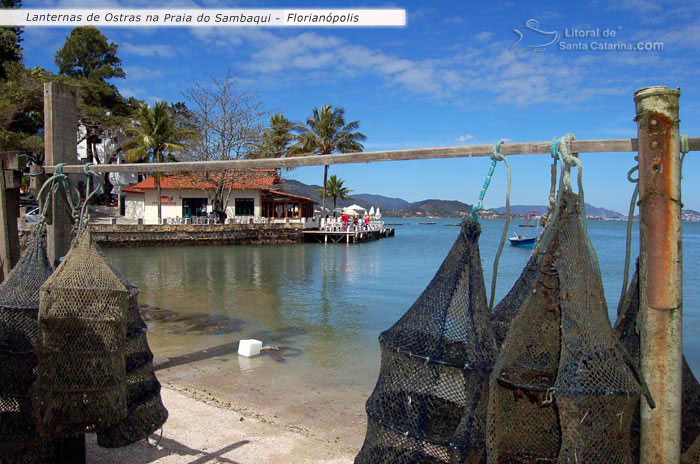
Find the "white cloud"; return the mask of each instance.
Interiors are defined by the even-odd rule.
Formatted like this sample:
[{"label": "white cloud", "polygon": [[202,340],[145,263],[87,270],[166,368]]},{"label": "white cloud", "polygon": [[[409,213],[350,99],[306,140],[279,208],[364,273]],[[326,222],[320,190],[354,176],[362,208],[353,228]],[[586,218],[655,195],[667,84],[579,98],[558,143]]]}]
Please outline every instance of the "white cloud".
[{"label": "white cloud", "polygon": [[466,142],[475,139],[475,136],[470,134],[466,134],[468,135],[463,135],[456,138],[456,141],[459,142]]},{"label": "white cloud", "polygon": [[163,77],[164,73],[162,70],[149,67],[133,66],[125,66],[124,69],[128,80],[146,80],[156,78]]},{"label": "white cloud", "polygon": [[[586,102],[602,96],[629,93],[636,83],[623,78],[629,68],[624,62],[653,59],[614,53],[587,54],[559,53],[552,49],[538,54],[515,54],[508,49],[512,43],[509,39],[493,40],[493,34],[487,31],[476,35],[479,41],[434,51],[429,59],[409,59],[399,55],[386,53],[381,48],[361,45],[333,35],[315,32],[292,33],[257,29],[243,29],[201,28],[192,30],[194,36],[209,44],[226,45],[236,51],[237,63],[245,77],[280,87],[288,82],[331,82],[373,75],[392,90],[403,92],[408,95],[429,97],[469,108],[468,102],[487,97],[495,104],[524,107],[539,104],[566,104]],[[250,55],[240,55],[240,50],[250,50]],[[284,80],[279,79],[280,72],[284,74]]]},{"label": "white cloud", "polygon": [[608,2],[608,9],[616,11],[628,11],[646,14],[647,13],[655,13],[660,11],[663,9],[658,1],[650,0],[613,0]]},{"label": "white cloud", "polygon": [[169,58],[175,56],[175,49],[169,45],[159,44],[134,44],[127,42],[123,42],[120,46],[120,51],[126,54],[130,54],[144,57],[157,56],[164,58]]},{"label": "white cloud", "polygon": [[494,35],[494,33],[489,31],[485,31],[474,35],[472,38],[478,42],[485,42],[491,39]]}]

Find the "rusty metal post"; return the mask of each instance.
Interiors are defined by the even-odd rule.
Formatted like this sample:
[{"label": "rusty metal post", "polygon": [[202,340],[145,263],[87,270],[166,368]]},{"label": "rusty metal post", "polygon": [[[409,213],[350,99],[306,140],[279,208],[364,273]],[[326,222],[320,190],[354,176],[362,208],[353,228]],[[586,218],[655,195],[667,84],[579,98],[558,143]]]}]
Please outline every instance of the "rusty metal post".
[{"label": "rusty metal post", "polygon": [[640,307],[641,369],[656,403],[656,409],[650,409],[645,401],[641,400],[641,425],[640,464],[676,463],[680,461],[681,438],[682,350],[682,290],[680,173],[679,104],[680,90],[659,86],[638,90],[634,95],[638,128],[640,208]]}]

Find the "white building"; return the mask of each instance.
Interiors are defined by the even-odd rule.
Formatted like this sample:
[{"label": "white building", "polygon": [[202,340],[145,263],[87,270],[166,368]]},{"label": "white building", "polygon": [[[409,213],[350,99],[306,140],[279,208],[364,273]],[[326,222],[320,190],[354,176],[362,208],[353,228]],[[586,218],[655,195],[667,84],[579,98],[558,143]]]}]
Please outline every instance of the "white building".
[{"label": "white building", "polygon": [[[232,175],[231,180],[226,180],[224,197],[231,190],[226,210],[227,217],[261,217],[281,219],[289,218],[293,219],[312,218],[314,201],[308,198],[274,190],[281,182],[276,170],[249,170],[244,173],[238,172]],[[200,179],[192,176],[162,176],[161,181],[161,204],[163,220],[204,216],[211,212],[216,190],[216,181]],[[144,224],[157,224],[158,199],[154,177],[149,177],[142,181],[121,189],[125,194],[125,217],[131,219],[143,219]]]},{"label": "white building", "polygon": [[[113,164],[119,164],[124,163],[124,152],[117,152],[125,141],[126,137],[120,129],[106,130],[101,138],[101,142],[95,145],[93,155],[96,163],[104,164],[111,160]],[[114,187],[113,192],[116,196],[122,194],[122,188],[138,181],[138,175],[135,173],[123,173],[113,172],[108,174],[110,181]],[[78,161],[85,163],[87,160],[87,141],[84,139],[86,130],[83,126],[79,126],[78,131],[78,137],[80,141],[77,146]]]}]

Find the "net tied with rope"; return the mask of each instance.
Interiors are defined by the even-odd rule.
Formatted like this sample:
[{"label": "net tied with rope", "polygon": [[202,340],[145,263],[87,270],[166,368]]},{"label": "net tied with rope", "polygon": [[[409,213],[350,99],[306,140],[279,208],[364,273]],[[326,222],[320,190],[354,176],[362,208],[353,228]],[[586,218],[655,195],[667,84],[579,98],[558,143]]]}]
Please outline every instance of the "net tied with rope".
[{"label": "net tied with rope", "polygon": [[0,286],[0,462],[17,463],[47,462],[53,458],[53,444],[40,435],[33,413],[31,389],[36,377],[37,358],[36,349],[38,332],[39,290],[53,272],[44,247],[46,224],[46,213],[50,198],[58,192],[60,185],[60,174],[45,182],[37,197],[42,205],[40,218],[33,231],[28,246],[13,269]]},{"label": "net tied with rope", "polygon": [[[629,442],[630,424],[641,390],[636,374],[630,367],[609,323],[597,258],[586,232],[581,163],[571,151],[572,134],[567,134],[561,141],[560,157],[563,164],[556,203],[533,257],[526,278],[535,281],[522,285],[526,290],[505,338],[491,377],[488,413],[487,449],[489,462],[561,462],[631,463],[631,452]],[[578,167],[578,195],[573,193],[570,169]]]},{"label": "net tied with rope", "polygon": [[463,221],[458,237],[433,279],[416,301],[396,324],[379,336],[382,357],[380,373],[374,390],[366,404],[368,423],[366,439],[355,461],[361,463],[411,464],[417,463],[479,462],[485,458],[486,402],[488,395],[488,378],[497,352],[492,331],[478,244],[481,228],[476,219],[497,161],[505,159],[498,151],[500,143],[494,146],[494,156],[477,205],[471,216]]}]

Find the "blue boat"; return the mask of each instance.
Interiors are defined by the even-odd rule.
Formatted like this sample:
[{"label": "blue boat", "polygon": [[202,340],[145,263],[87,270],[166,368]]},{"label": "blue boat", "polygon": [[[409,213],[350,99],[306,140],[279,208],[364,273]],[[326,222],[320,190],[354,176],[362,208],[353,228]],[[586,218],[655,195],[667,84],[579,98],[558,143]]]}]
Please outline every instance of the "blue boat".
[{"label": "blue boat", "polygon": [[536,237],[524,237],[520,235],[514,235],[513,237],[509,237],[510,244],[515,247],[528,248],[534,248],[536,241]]},{"label": "blue boat", "polygon": [[526,219],[526,223],[519,226],[527,228],[526,229],[525,235],[514,233],[512,237],[509,237],[509,241],[512,246],[524,248],[533,248],[535,247],[537,235],[531,237],[529,234],[529,228],[536,228],[536,225],[530,225],[530,221],[540,212],[536,210],[531,210],[527,212]]}]

